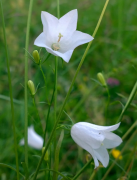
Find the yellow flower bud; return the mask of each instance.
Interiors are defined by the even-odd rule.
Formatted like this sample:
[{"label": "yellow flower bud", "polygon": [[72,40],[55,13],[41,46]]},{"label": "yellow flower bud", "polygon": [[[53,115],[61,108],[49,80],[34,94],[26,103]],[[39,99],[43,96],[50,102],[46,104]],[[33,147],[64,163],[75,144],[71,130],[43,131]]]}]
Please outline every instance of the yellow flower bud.
[{"label": "yellow flower bud", "polygon": [[34,96],[36,92],[35,93],[35,88],[34,84],[30,79],[27,84],[28,84],[28,87],[30,91],[32,96]]},{"label": "yellow flower bud", "polygon": [[[48,150],[47,150],[45,155],[44,158],[45,161],[48,161],[49,155]],[[44,153],[45,147],[43,147],[42,150],[42,155]]]},{"label": "yellow flower bud", "polygon": [[98,73],[97,76],[98,79],[100,83],[104,86],[106,86],[106,82],[104,77],[102,73]]},{"label": "yellow flower bud", "polygon": [[34,50],[32,54],[36,64],[39,64],[40,62],[40,58],[39,54],[37,50]]}]

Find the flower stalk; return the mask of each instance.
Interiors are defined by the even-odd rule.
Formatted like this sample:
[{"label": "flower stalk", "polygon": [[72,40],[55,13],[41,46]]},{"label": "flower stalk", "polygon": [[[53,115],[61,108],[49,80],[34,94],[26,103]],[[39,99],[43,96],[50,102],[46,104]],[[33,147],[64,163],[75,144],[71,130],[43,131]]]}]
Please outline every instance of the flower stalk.
[{"label": "flower stalk", "polygon": [[28,74],[28,54],[27,54],[29,42],[30,25],[31,20],[32,8],[33,4],[33,0],[30,0],[29,9],[28,16],[27,25],[26,36],[25,51],[26,49],[25,54],[25,162],[28,169],[28,103],[27,90]]},{"label": "flower stalk", "polygon": [[10,92],[9,90],[10,96],[11,109],[12,123],[13,131],[14,141],[14,145],[16,160],[16,166],[17,176],[17,180],[19,180],[19,173],[20,175],[19,170],[18,158],[17,143],[17,138],[16,133],[15,122],[14,111],[13,98],[12,87],[11,80],[10,69],[9,60],[9,56],[7,44],[6,33],[5,27],[4,16],[3,11],[2,0],[0,0],[0,6],[1,10],[2,22],[3,29],[4,39],[5,44],[6,58],[7,68],[8,74],[8,78],[9,88]]},{"label": "flower stalk", "polygon": [[136,94],[137,90],[137,82],[136,82],[130,94],[125,106],[124,107],[121,113],[117,122],[117,123],[121,121],[123,116],[125,112],[129,106],[133,99]]},{"label": "flower stalk", "polygon": [[[53,137],[56,130],[56,128],[63,112],[65,106],[67,101],[70,94],[75,81],[78,74],[84,61],[90,47],[92,43],[92,42],[93,41],[89,42],[87,47],[79,64],[75,74],[72,81],[68,92],[62,106],[60,111],[56,122],[54,126],[49,139],[45,147],[45,150],[40,160],[36,169],[36,170],[33,180],[36,180],[37,175],[39,171],[40,166],[44,158],[44,156],[48,148]],[[95,37],[96,34],[101,22],[107,6],[109,1],[110,0],[106,0],[106,1],[100,16],[96,27],[93,33],[93,37]]]},{"label": "flower stalk", "polygon": [[91,164],[92,160],[93,159],[90,160],[84,165],[82,169],[80,169],[80,170],[72,179],[72,180],[76,180],[87,167]]}]

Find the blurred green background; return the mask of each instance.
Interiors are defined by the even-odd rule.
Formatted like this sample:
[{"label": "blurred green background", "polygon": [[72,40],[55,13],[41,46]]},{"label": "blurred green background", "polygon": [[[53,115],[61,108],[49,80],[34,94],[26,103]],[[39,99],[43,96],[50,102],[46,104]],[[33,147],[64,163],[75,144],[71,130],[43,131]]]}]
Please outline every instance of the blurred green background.
[{"label": "blurred green background", "polygon": [[[134,0],[123,1],[125,0],[112,0],[109,3],[101,24],[95,38],[87,55],[84,63],[77,78],[70,97],[66,105],[65,110],[70,116],[74,122],[84,121],[101,125],[111,125],[115,124],[120,114],[122,107],[120,103],[112,103],[120,101],[124,105],[136,81],[137,73],[137,2]],[[13,94],[15,101],[14,105],[15,111],[17,138],[18,143],[24,135],[24,69],[25,45],[26,29],[29,1],[25,0],[8,0],[8,2],[3,0],[3,8],[5,20],[8,48],[10,56],[10,67],[12,79]],[[11,115],[9,99],[9,91],[5,52],[1,17],[0,15],[0,81],[0,135],[0,162],[6,163],[15,167],[15,157],[13,143],[13,136],[11,120]],[[73,1],[65,0],[60,0],[60,15],[62,16],[72,9],[78,9],[78,19],[77,30],[87,33],[92,35],[106,0],[77,0]],[[29,72],[28,77],[33,81],[36,87],[40,83],[36,96],[36,100],[43,127],[45,127],[45,122],[48,106],[46,103],[46,96],[50,101],[54,85],[54,66],[55,58],[52,54],[49,59],[44,63],[42,67],[47,79],[47,85],[48,89],[44,87],[44,80],[38,67],[29,57]],[[66,130],[60,154],[60,164],[59,168],[60,172],[67,172],[73,175],[86,163],[86,158],[87,152],[81,149],[76,145]],[[59,111],[81,58],[88,44],[79,46],[75,49],[71,59],[68,64],[64,62],[59,58],[58,75],[58,87],[57,108]],[[32,55],[33,50],[40,48],[33,45],[36,38],[43,30],[41,19],[41,11],[46,11],[57,17],[57,9],[55,0],[35,0],[33,8],[30,33],[29,51]],[[115,165],[106,179],[111,179],[115,180],[125,175],[130,163],[124,168],[129,159],[131,163],[134,158],[133,166],[128,172],[128,179],[136,179],[137,173],[137,158],[134,152],[132,157],[131,155],[136,145],[136,138],[134,137],[124,152],[122,160],[118,160],[118,165]],[[132,103],[126,112],[122,120],[121,126],[116,132],[121,138],[136,120],[137,100],[135,97]],[[97,79],[97,72],[103,72],[106,81],[110,78],[114,78],[118,81],[118,85],[108,85],[110,93],[110,103],[107,115],[105,113],[105,109],[107,101],[107,93],[105,89],[92,79]],[[29,102],[29,125],[33,124],[37,133],[42,136],[42,132],[39,126],[37,117],[30,94],[28,94]],[[33,173],[39,160],[35,155],[41,155],[41,151],[39,151],[29,148],[29,171]],[[1,166],[0,169],[0,180],[16,179],[16,175],[14,171]],[[107,168],[100,168],[93,179],[100,180],[103,176],[107,169],[114,161],[114,157],[110,154],[110,162]],[[24,147],[18,145],[20,171],[24,174],[21,162],[24,162]],[[94,163],[79,178],[79,180],[85,180],[90,178],[94,169]],[[49,135],[54,122],[54,102],[51,107]],[[124,145],[133,133],[135,129],[133,130],[118,148],[120,151]],[[63,114],[61,121],[66,124],[69,123],[67,115]],[[44,57],[47,51],[43,48],[40,54]],[[42,172],[39,179],[45,179]],[[42,165],[43,169],[47,165],[43,163]],[[60,132],[61,131],[57,131],[57,137]],[[54,160],[52,159],[52,165]]]}]

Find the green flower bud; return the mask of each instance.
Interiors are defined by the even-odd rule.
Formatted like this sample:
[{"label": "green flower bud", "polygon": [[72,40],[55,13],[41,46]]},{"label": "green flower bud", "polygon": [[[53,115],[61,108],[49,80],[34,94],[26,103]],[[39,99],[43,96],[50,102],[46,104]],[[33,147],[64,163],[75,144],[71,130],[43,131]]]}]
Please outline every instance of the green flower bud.
[{"label": "green flower bud", "polygon": [[101,84],[105,87],[106,87],[106,82],[104,77],[102,73],[98,73],[97,76],[98,79]]},{"label": "green flower bud", "polygon": [[40,58],[39,54],[37,50],[34,50],[32,54],[36,64],[39,64],[40,62]]},{"label": "green flower bud", "polygon": [[34,84],[30,79],[27,84],[28,84],[28,87],[32,96],[34,96],[36,92],[35,93],[35,88]]},{"label": "green flower bud", "polygon": [[[49,155],[48,150],[47,150],[45,155],[44,158],[45,161],[48,161]],[[45,147],[43,147],[42,150],[42,155],[44,153]]]}]

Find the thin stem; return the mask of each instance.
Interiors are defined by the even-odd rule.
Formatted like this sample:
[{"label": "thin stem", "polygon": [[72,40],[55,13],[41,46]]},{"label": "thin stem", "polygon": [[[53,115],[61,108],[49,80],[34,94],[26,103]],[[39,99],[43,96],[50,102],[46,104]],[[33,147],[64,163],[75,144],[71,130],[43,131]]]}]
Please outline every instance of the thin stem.
[{"label": "thin stem", "polygon": [[109,168],[103,177],[102,180],[104,180],[107,176],[111,170],[114,166],[116,161],[118,160],[120,155],[123,153],[126,148],[128,144],[136,134],[137,132],[137,130],[135,130],[135,131],[130,138],[126,143],[122,150],[121,151],[119,155]]},{"label": "thin stem", "polygon": [[[45,84],[45,89],[47,88],[47,84],[45,75],[41,66],[41,62],[39,66],[39,67],[43,77]],[[45,91],[45,95],[48,102],[49,104],[49,101],[47,97],[46,91]]]},{"label": "thin stem", "polygon": [[135,95],[136,95],[137,89],[137,82],[136,82],[130,94],[125,106],[124,107],[121,113],[117,122],[117,123],[121,121],[124,114],[128,107],[132,101]]},{"label": "thin stem", "polygon": [[72,180],[76,180],[81,174],[91,163],[93,159],[90,160],[84,165],[82,169],[80,169],[80,170],[72,179]]},{"label": "thin stem", "polygon": [[40,69],[41,73],[42,73],[45,84],[46,87],[46,78],[42,69],[41,64],[39,65]]},{"label": "thin stem", "polygon": [[36,112],[39,122],[40,125],[43,132],[44,133],[43,127],[41,121],[38,110],[36,105],[35,98],[33,95],[33,102]]},{"label": "thin stem", "polygon": [[28,57],[27,53],[28,49],[29,39],[30,28],[31,16],[32,12],[33,0],[30,0],[29,8],[28,17],[27,24],[26,37],[25,50],[26,48],[25,55],[25,162],[28,169],[28,103],[27,90],[28,74]]},{"label": "thin stem", "polygon": [[43,147],[45,144],[46,134],[48,127],[48,123],[50,111],[51,105],[53,101],[55,89],[55,87],[54,87],[51,99],[48,109],[48,111],[46,121],[46,126],[44,134],[44,142]]},{"label": "thin stem", "polygon": [[122,139],[123,141],[133,129],[137,124],[137,119],[133,124],[123,136]]},{"label": "thin stem", "polygon": [[2,0],[0,0],[1,11],[2,21],[3,30],[4,38],[5,45],[6,57],[7,68],[8,74],[8,78],[9,88],[10,92],[9,90],[10,96],[11,109],[12,123],[13,131],[14,141],[14,145],[16,160],[17,178],[17,180],[19,180],[19,169],[18,158],[17,143],[16,129],[15,124],[14,110],[13,99],[12,87],[11,80],[10,70],[9,59],[8,49],[7,44],[6,35],[5,24],[3,11]]},{"label": "thin stem", "polygon": [[108,97],[106,105],[106,112],[105,110],[106,115],[106,119],[107,121],[108,109],[110,101],[110,95],[108,87],[107,86],[105,87],[108,95]]},{"label": "thin stem", "polygon": [[[47,150],[54,135],[54,133],[56,130],[56,128],[59,122],[60,118],[62,114],[67,101],[70,94],[75,81],[77,76],[84,61],[90,47],[92,43],[92,42],[93,41],[89,42],[87,47],[81,60],[74,76],[72,81],[68,92],[62,106],[60,111],[56,122],[54,126],[49,139],[46,146],[41,158],[39,162],[34,176],[34,180],[36,180],[37,175],[41,164],[43,160],[45,154]],[[106,0],[106,2],[104,6],[98,22],[97,25],[93,34],[93,36],[94,38],[96,34],[102,19],[108,3],[109,1],[110,0]]]},{"label": "thin stem", "polygon": [[[57,118],[56,119],[57,107],[57,78],[58,64],[58,58],[56,55],[55,60],[55,93],[54,97],[55,95],[54,100],[54,124],[56,124]],[[54,133],[54,141],[53,145],[54,151],[53,150],[54,158],[55,159],[56,159],[56,130]],[[56,176],[56,174],[54,171],[53,176],[53,180],[55,180]],[[57,170],[55,168],[55,164],[54,165],[54,170]],[[55,162],[54,160],[54,164]]]}]

